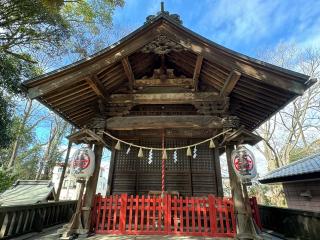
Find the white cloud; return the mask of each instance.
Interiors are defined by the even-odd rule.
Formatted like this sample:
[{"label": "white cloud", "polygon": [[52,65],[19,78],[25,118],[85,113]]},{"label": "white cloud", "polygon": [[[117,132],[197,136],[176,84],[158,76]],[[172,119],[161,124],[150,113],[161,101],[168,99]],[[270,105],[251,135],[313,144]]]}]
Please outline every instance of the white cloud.
[{"label": "white cloud", "polygon": [[303,1],[280,1],[240,0],[236,1],[230,0],[225,0],[221,1],[206,1],[202,10],[202,15],[195,23],[194,30],[199,31],[208,38],[225,46],[237,50],[244,48],[255,50],[255,48],[275,45],[280,41],[294,40],[299,43],[300,42],[306,45],[319,41],[320,29],[320,1],[316,2],[311,2],[307,4]]}]

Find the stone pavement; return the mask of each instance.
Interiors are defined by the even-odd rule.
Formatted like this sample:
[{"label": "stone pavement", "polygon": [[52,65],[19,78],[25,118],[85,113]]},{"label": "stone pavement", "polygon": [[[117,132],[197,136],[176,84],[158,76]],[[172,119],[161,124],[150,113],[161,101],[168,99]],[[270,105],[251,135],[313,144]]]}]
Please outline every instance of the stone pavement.
[{"label": "stone pavement", "polygon": [[[162,240],[166,239],[173,240],[196,240],[194,239],[201,240],[223,240],[232,239],[230,238],[221,238],[199,237],[182,236],[162,235],[145,235],[141,236],[127,235],[95,235],[85,238],[79,238],[79,240],[81,239],[96,240],[127,240]],[[27,234],[17,238],[13,238],[16,240],[58,240],[60,236],[57,232],[58,229],[62,227],[62,225],[58,225],[51,228],[45,229],[43,232],[39,233],[33,233]],[[261,236],[266,240],[280,240],[283,238],[278,238],[269,234],[265,233]]]}]

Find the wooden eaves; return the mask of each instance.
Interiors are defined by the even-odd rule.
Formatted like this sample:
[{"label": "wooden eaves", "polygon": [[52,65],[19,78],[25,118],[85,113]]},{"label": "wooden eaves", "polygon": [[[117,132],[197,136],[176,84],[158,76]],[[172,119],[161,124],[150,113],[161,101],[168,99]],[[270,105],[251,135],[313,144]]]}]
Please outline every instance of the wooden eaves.
[{"label": "wooden eaves", "polygon": [[[245,126],[247,130],[251,131],[260,125],[296,97],[301,94],[316,81],[308,76],[285,69],[251,58],[223,47],[202,37],[177,23],[165,14],[160,14],[152,21],[144,25],[115,44],[85,59],[32,80],[24,81],[23,86],[30,97],[38,100],[76,126],[82,128],[95,116],[99,115],[106,118],[110,108],[114,106],[112,100],[121,94],[130,94],[134,100],[136,94],[148,96],[149,92],[138,92],[141,86],[153,84],[157,87],[172,89],[177,87],[189,89],[186,94],[190,91],[198,92],[209,91],[229,100],[228,113],[239,117],[241,125]],[[185,78],[168,79],[165,84],[161,79],[141,78],[149,74],[159,60],[156,55],[141,53],[141,48],[153,41],[160,34],[184,48],[183,52],[171,52],[166,55],[166,60],[168,64],[179,71]],[[121,106],[124,114],[128,114],[135,104],[123,102]],[[157,93],[164,96],[169,93]],[[198,106],[195,102],[191,102],[194,106]]]}]

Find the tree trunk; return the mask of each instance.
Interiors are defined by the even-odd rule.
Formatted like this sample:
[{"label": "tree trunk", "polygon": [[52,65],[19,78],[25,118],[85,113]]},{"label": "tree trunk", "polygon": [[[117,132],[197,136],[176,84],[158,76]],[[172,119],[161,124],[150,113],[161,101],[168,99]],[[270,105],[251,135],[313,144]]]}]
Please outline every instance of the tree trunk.
[{"label": "tree trunk", "polygon": [[7,166],[8,169],[12,167],[13,167],[17,157],[17,153],[19,148],[19,143],[22,132],[30,115],[32,107],[32,100],[28,99],[26,104],[22,121],[18,129],[16,138],[13,144],[11,156],[9,162]]},{"label": "tree trunk", "polygon": [[[56,200],[59,201],[61,191],[65,175],[67,166],[68,166],[68,162],[71,148],[72,147],[72,143],[69,139],[67,151],[64,164],[63,167],[59,181],[59,183],[56,196]],[[71,133],[73,133],[74,129],[75,128],[72,128]]]}]

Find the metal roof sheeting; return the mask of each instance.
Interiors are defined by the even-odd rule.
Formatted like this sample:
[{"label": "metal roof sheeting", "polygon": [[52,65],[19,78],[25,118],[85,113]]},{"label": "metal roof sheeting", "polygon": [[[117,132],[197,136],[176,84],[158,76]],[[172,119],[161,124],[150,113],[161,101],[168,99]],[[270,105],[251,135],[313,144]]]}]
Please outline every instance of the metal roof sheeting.
[{"label": "metal roof sheeting", "polygon": [[53,183],[49,180],[18,180],[13,186],[12,188],[7,190],[0,195],[0,206],[7,206],[22,205],[33,204],[41,202],[46,202],[49,200],[54,200],[55,194]]},{"label": "metal roof sheeting", "polygon": [[300,160],[298,160],[292,163],[277,169],[267,174],[259,179],[259,182],[264,183],[273,183],[286,181],[290,180],[287,178],[290,177],[294,180],[293,177],[294,177],[313,174],[314,177],[318,172],[320,177],[320,153],[314,155],[306,157]]}]

